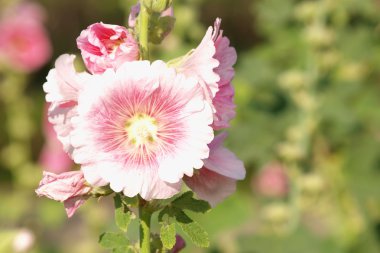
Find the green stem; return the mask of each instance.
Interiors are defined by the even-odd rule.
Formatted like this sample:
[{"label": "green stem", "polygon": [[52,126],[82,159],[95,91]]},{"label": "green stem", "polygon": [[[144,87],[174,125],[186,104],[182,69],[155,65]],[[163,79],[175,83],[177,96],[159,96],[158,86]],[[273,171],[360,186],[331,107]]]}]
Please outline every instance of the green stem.
[{"label": "green stem", "polygon": [[146,206],[147,202],[143,201],[145,200],[140,199],[139,211],[140,227],[140,252],[143,253],[150,253],[150,223],[152,214],[148,207]]},{"label": "green stem", "polygon": [[146,8],[141,2],[141,7],[139,17],[139,40],[141,51],[141,56],[143,60],[148,59],[149,59],[148,37],[149,29],[149,18],[150,20],[149,14]]}]

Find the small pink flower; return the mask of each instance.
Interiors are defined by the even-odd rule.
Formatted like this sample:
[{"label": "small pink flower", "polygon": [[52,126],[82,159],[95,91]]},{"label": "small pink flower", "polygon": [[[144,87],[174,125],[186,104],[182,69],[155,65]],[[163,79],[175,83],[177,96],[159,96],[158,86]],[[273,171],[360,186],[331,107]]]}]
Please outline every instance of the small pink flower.
[{"label": "small pink flower", "polygon": [[44,196],[57,201],[64,203],[68,217],[70,218],[74,213],[84,202],[88,197],[89,191],[90,193],[92,187],[86,186],[86,182],[81,171],[76,171],[68,172],[60,174],[56,174],[44,171],[42,179],[36,192],[38,196]]},{"label": "small pink flower", "polygon": [[230,151],[222,146],[226,136],[225,132],[219,135],[209,144],[210,152],[209,158],[204,161],[204,167],[195,173],[192,177],[186,176],[184,178],[184,182],[196,193],[198,197],[207,201],[213,206],[231,194],[236,190],[236,180],[241,180],[245,178],[245,169],[243,163]]},{"label": "small pink flower", "polygon": [[[56,132],[55,132],[52,124],[47,120],[47,114],[43,114],[45,115],[43,122],[43,126],[45,139],[45,144],[40,154],[39,162],[43,168],[47,171],[55,173],[61,173],[69,171],[73,164],[72,160],[70,158],[67,154],[63,149],[61,142],[57,138]],[[46,104],[45,110],[47,113],[48,104]]]},{"label": "small pink flower", "polygon": [[70,120],[74,127],[70,135],[71,143],[74,149],[72,155],[76,163],[81,164],[86,180],[91,184],[110,184],[111,189],[130,197],[140,194],[145,200],[168,198],[179,192],[183,175],[192,176],[194,168],[198,169],[203,166],[203,160],[209,156],[209,150],[208,145],[214,137],[212,128],[208,125],[212,124],[212,112],[208,104],[204,102],[202,92],[199,88],[195,79],[187,78],[181,74],[176,74],[175,70],[167,67],[162,61],[156,61],[151,64],[147,61],[124,62],[116,71],[109,70],[100,75],[92,75],[92,80],[79,91],[77,114]]},{"label": "small pink flower", "polygon": [[283,166],[277,163],[273,163],[264,167],[260,172],[257,178],[253,181],[253,187],[257,189],[260,194],[267,197],[283,197],[287,194],[288,190],[288,177],[284,170]]},{"label": "small pink flower", "polygon": [[234,74],[233,66],[236,62],[237,57],[235,49],[229,46],[229,39],[223,36],[220,30],[220,25],[221,21],[219,18],[215,21],[214,28],[210,27],[209,28],[201,43],[189,56],[185,57],[176,70],[188,76],[196,76],[204,92],[205,99],[212,105],[214,113],[214,121],[212,126],[215,130],[219,130],[229,126],[229,121],[235,117],[235,105],[233,101],[234,94],[234,90],[231,84]]},{"label": "small pink flower", "polygon": [[47,62],[51,55],[51,45],[45,30],[42,24],[43,16],[42,18],[43,12],[41,8],[34,4],[27,4],[23,5],[17,6],[7,11],[0,21],[0,60],[16,70],[24,72],[31,72],[37,70]]},{"label": "small pink flower", "polygon": [[125,27],[114,25],[99,23],[91,24],[86,30],[83,30],[77,40],[78,47],[81,51],[83,59],[89,71],[94,74],[102,73],[109,68],[116,69],[126,61],[134,61],[139,59],[139,48],[138,44],[130,33]]}]

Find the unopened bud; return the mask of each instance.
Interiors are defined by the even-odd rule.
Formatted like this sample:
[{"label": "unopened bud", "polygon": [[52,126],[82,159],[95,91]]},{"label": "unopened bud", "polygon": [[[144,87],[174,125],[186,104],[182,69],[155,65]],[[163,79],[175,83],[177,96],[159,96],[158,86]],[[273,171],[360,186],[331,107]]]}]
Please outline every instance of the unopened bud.
[{"label": "unopened bud", "polygon": [[146,9],[150,12],[160,13],[168,9],[172,4],[172,0],[143,0],[142,3]]}]

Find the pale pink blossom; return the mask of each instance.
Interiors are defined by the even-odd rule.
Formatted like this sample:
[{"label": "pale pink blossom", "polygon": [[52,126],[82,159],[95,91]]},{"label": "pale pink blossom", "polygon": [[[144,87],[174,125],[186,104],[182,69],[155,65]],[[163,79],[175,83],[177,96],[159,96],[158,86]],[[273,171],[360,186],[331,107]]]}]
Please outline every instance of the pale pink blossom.
[{"label": "pale pink blossom", "polygon": [[69,135],[72,130],[71,118],[76,114],[78,95],[79,90],[86,84],[86,80],[91,76],[87,72],[77,73],[74,67],[74,62],[75,56],[65,54],[58,58],[55,63],[55,68],[50,71],[47,77],[47,82],[43,84],[43,88],[46,93],[46,101],[50,103],[48,115],[49,122],[52,123],[57,134],[58,139],[63,145],[65,152],[71,154],[72,148]]},{"label": "pale pink blossom", "polygon": [[[140,10],[140,3],[136,3],[138,4],[132,6],[128,20],[128,26],[132,28],[136,26],[137,20]],[[174,16],[174,10],[172,6],[171,6],[162,12],[160,16],[163,17],[169,16],[172,17]]]},{"label": "pale pink blossom", "polygon": [[12,68],[19,71],[26,72],[31,72],[36,70],[43,66],[50,58],[51,54],[51,46],[45,29],[42,24],[43,18],[43,10],[38,5],[29,3],[16,6],[6,11],[0,21],[0,61]]},{"label": "pale pink blossom", "polygon": [[209,150],[208,145],[214,137],[212,128],[208,125],[212,124],[212,112],[210,107],[204,100],[196,79],[188,78],[168,67],[161,60],[151,63],[147,61],[124,62],[116,71],[110,69],[102,74],[92,76],[92,80],[79,91],[77,114],[71,120],[74,128],[70,135],[71,143],[74,147],[72,156],[75,162],[81,164],[86,180],[91,184],[104,185],[109,183],[112,190],[116,192],[122,192],[127,196],[132,197],[138,194],[146,200],[168,198],[179,192],[183,175],[192,176],[194,168],[199,170],[203,165],[203,160],[209,156]]},{"label": "pale pink blossom", "polygon": [[245,169],[243,163],[230,151],[223,146],[223,142],[226,137],[226,133],[221,133],[209,144],[210,152],[209,157],[204,162],[204,167],[195,173],[192,177],[188,176],[184,176],[184,181],[190,189],[191,189],[196,193],[198,197],[207,201],[213,206],[236,191],[236,180],[241,180],[245,178]]},{"label": "pale pink blossom", "polygon": [[61,173],[66,172],[70,170],[73,164],[72,160],[70,158],[67,154],[63,149],[61,142],[57,138],[57,136],[52,124],[48,121],[47,116],[47,110],[50,105],[46,104],[45,109],[43,124],[43,131],[45,138],[45,143],[40,154],[39,161],[40,165],[47,171],[55,173]]},{"label": "pale pink blossom", "polygon": [[235,105],[233,101],[234,91],[231,82],[234,76],[234,71],[233,66],[236,62],[237,57],[235,49],[231,47],[228,38],[222,35],[222,31],[220,31],[220,26],[221,20],[217,19],[214,24],[214,28],[209,27],[207,32],[199,46],[183,59],[176,70],[188,76],[196,76],[198,79],[200,87],[203,89],[205,98],[212,106],[214,113],[214,121],[212,126],[215,130],[219,130],[229,126],[229,121],[235,117]]},{"label": "pale pink blossom", "polygon": [[69,218],[73,215],[76,210],[80,207],[89,196],[89,192],[91,191],[91,187],[87,186],[82,171],[77,171],[67,172],[59,174],[56,174],[49,172],[44,171],[42,179],[36,192],[38,196],[44,196],[57,201],[64,203],[67,214]]},{"label": "pale pink blossom", "polygon": [[289,189],[289,180],[284,168],[281,164],[277,163],[272,163],[265,166],[260,172],[257,178],[253,182],[252,180],[252,185],[258,192],[264,196],[269,197],[284,197],[288,193]]},{"label": "pale pink blossom", "polygon": [[139,59],[139,48],[138,44],[128,29],[122,26],[99,23],[91,24],[86,30],[83,30],[77,40],[78,47],[81,51],[83,59],[88,70],[92,73],[102,73],[109,68],[116,69],[126,61],[134,61]]}]

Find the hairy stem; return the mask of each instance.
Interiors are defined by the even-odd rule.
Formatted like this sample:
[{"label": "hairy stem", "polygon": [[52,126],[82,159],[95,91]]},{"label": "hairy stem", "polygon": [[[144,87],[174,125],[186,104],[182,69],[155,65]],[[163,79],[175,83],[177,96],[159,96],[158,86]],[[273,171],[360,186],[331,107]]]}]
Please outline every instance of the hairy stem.
[{"label": "hairy stem", "polygon": [[141,52],[141,56],[143,60],[148,59],[149,59],[148,37],[149,29],[149,18],[150,20],[149,14],[146,8],[141,2],[141,7],[139,17],[139,40]]},{"label": "hairy stem", "polygon": [[147,206],[147,202],[141,199],[140,200],[139,209],[140,229],[140,252],[143,253],[150,253],[150,224],[152,213]]}]

